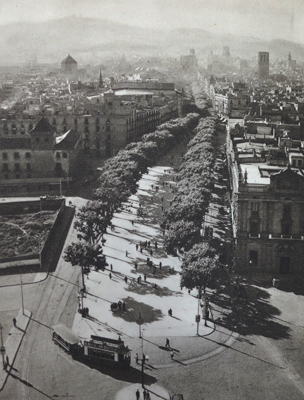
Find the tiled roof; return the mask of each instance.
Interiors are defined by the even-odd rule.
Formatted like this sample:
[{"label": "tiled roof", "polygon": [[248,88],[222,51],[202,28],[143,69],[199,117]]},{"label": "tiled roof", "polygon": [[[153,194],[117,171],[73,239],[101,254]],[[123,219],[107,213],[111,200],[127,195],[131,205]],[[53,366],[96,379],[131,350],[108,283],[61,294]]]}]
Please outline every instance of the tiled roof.
[{"label": "tiled roof", "polygon": [[53,133],[56,129],[51,125],[45,117],[42,117],[40,120],[30,132],[49,132]]},{"label": "tiled roof", "polygon": [[76,60],[75,60],[69,55],[60,63],[62,64],[73,63],[77,63]]},{"label": "tiled roof", "polygon": [[31,139],[27,137],[20,137],[12,138],[0,137],[0,148],[1,150],[18,149],[31,149]]}]

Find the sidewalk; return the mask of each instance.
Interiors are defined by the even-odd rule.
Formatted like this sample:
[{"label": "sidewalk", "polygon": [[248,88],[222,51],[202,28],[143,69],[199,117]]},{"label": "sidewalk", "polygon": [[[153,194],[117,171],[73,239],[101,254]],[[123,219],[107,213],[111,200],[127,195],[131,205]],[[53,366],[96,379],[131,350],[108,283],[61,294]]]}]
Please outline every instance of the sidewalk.
[{"label": "sidewalk", "polygon": [[12,326],[7,339],[4,344],[5,349],[4,360],[5,362],[8,356],[9,364],[6,371],[3,369],[3,365],[2,356],[0,358],[0,392],[3,388],[10,371],[13,367],[14,361],[16,357],[17,353],[22,341],[23,337],[24,336],[31,317],[31,312],[25,309],[23,314],[21,309],[16,317],[16,327]]}]

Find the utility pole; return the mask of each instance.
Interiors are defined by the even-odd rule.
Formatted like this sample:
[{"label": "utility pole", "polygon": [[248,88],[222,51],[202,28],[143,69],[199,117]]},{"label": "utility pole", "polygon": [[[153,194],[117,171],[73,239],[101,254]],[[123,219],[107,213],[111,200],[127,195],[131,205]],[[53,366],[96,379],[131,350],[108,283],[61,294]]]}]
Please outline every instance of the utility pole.
[{"label": "utility pole", "polygon": [[5,351],[5,347],[3,345],[2,327],[1,323],[0,326],[0,337],[1,341],[0,345],[1,343],[0,351],[2,356],[3,368],[4,370],[5,368],[5,363],[4,359]]},{"label": "utility pole", "polygon": [[22,312],[24,316],[24,304],[23,289],[23,284],[22,280],[21,267],[20,270],[20,274],[21,288],[21,292],[22,308]]}]

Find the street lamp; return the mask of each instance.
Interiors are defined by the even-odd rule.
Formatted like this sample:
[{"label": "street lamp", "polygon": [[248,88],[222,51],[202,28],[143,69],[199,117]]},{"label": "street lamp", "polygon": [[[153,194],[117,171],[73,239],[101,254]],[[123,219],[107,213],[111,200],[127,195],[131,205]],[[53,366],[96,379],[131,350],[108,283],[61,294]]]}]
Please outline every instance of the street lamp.
[{"label": "street lamp", "polygon": [[199,310],[201,295],[201,287],[198,287],[198,308],[196,317],[197,327],[197,335],[199,335],[199,325],[200,319]]},{"label": "street lamp", "polygon": [[142,357],[141,362],[142,360],[142,388],[144,388],[144,366],[145,362],[148,362],[149,360],[149,356],[144,354],[143,349],[143,334],[141,335],[142,341]]},{"label": "street lamp", "polygon": [[0,325],[0,337],[1,341],[0,352],[2,356],[3,368],[5,371],[5,363],[4,359],[5,351],[5,347],[3,345],[2,327],[1,323]]}]

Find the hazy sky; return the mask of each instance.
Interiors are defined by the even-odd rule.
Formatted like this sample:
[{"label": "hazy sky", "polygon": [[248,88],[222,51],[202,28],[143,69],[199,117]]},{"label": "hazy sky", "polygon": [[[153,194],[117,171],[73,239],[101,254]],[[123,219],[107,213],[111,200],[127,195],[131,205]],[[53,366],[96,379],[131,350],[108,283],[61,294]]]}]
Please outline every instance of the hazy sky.
[{"label": "hazy sky", "polygon": [[251,35],[265,39],[280,38],[304,43],[304,0],[0,0],[0,24],[19,21],[40,21],[49,19],[60,18],[73,15],[79,16],[103,18],[136,26],[167,29],[181,27],[202,28],[212,32]]}]

